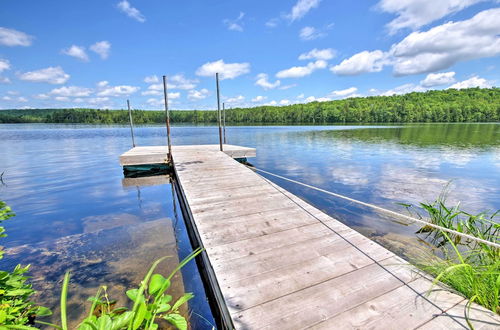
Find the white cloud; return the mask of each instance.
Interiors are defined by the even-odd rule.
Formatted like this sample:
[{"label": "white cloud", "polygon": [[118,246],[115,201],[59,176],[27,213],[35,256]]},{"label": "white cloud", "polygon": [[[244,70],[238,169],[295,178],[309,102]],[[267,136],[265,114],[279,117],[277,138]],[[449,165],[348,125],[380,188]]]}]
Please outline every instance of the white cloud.
[{"label": "white cloud", "polygon": [[50,97],[49,95],[42,93],[38,94],[33,97],[37,99],[44,100],[49,99]]},{"label": "white cloud", "polygon": [[100,59],[108,59],[111,47],[111,46],[110,42],[106,41],[99,41],[101,42],[96,42],[96,43],[90,46],[90,50],[91,50],[96,53],[102,58]]},{"label": "white cloud", "polygon": [[11,83],[10,79],[7,77],[1,77],[0,75],[0,84],[7,84]]},{"label": "white cloud", "polygon": [[4,96],[3,95],[2,100],[7,101],[11,101],[12,99],[12,97],[8,96]]},{"label": "white cloud", "polygon": [[164,106],[164,100],[162,99],[150,98],[145,102],[148,104],[152,106],[157,107]]},{"label": "white cloud", "polygon": [[280,100],[279,104],[282,105],[289,105],[291,103],[290,100],[286,99],[281,99],[283,100]]},{"label": "white cloud", "polygon": [[[157,98],[150,98],[145,102],[148,104],[155,107],[163,107],[165,103],[163,98],[155,99]],[[170,104],[172,100],[180,98],[180,92],[176,92],[172,93],[167,93],[168,97],[169,104]]]},{"label": "white cloud", "polygon": [[257,75],[256,80],[257,78],[255,85],[259,86],[266,90],[271,89],[273,89],[279,87],[281,83],[280,80],[277,80],[273,83],[271,83],[268,79],[268,75],[264,73],[261,73]]},{"label": "white cloud", "polygon": [[[167,86],[168,90],[172,89],[176,89],[189,90],[194,89],[199,81],[196,79],[188,79],[182,74],[178,74],[171,76],[167,77]],[[160,83],[160,79],[155,75],[144,78],[144,81],[152,84],[147,88],[149,89],[141,94],[143,95],[159,95],[163,94],[163,83]]]},{"label": "white cloud", "polygon": [[455,83],[448,88],[460,89],[476,87],[484,88],[488,88],[492,87],[492,82],[489,81],[483,78],[481,78],[477,76],[474,76],[466,80],[459,82]]},{"label": "white cloud", "polygon": [[176,89],[189,90],[194,89],[199,81],[196,79],[188,79],[182,74],[177,74],[172,76],[168,77],[168,88],[171,89]]},{"label": "white cloud", "polygon": [[69,98],[67,97],[62,96],[58,96],[54,98],[57,101],[64,102],[68,102],[69,100]]},{"label": "white cloud", "polygon": [[55,67],[50,67],[34,71],[19,74],[19,77],[21,80],[33,82],[44,82],[52,84],[64,84],[70,77],[70,75],[65,73],[63,69],[59,66]]},{"label": "white cloud", "polygon": [[351,87],[346,89],[341,90],[337,90],[333,91],[328,95],[331,95],[333,97],[344,97],[349,96],[357,92],[358,89],[355,87]]},{"label": "white cloud", "polygon": [[357,75],[362,73],[373,72],[378,72],[382,70],[384,65],[388,64],[387,59],[387,54],[378,49],[374,51],[363,51],[354,55],[349,58],[342,61],[341,63],[330,68],[330,70],[336,74],[341,75]]},{"label": "white cloud", "polygon": [[266,26],[270,28],[273,28],[277,26],[279,22],[279,19],[277,18],[273,18],[269,20],[265,23],[265,27]]},{"label": "white cloud", "polygon": [[161,91],[157,90],[146,90],[148,91],[144,91],[140,94],[143,95],[156,95],[156,96],[164,94]]},{"label": "white cloud", "polygon": [[142,23],[146,21],[145,17],[143,16],[139,10],[131,6],[129,2],[126,0],[122,0],[124,1],[119,2],[117,6],[118,9],[123,12],[128,16],[136,20],[137,21]]},{"label": "white cloud", "polygon": [[53,95],[69,97],[86,97],[92,94],[93,90],[88,88],[73,86],[62,86],[64,87],[57,88],[52,90],[49,94]]},{"label": "white cloud", "polygon": [[0,27],[0,45],[9,46],[30,46],[32,43],[33,37],[23,32],[12,29]]},{"label": "white cloud", "polygon": [[319,4],[321,0],[298,0],[297,2],[292,9],[290,14],[286,16],[292,21],[296,21],[294,20],[300,19],[308,13],[311,9],[316,8]]},{"label": "white cloud", "polygon": [[101,81],[97,83],[97,85],[99,88],[103,88],[109,85],[109,82],[107,81]]},{"label": "white cloud", "polygon": [[303,101],[307,103],[317,101],[315,102],[320,102],[331,101],[331,98],[325,97],[317,98],[313,96],[309,96]]},{"label": "white cloud", "polygon": [[220,79],[233,79],[239,76],[250,72],[250,63],[225,63],[222,59],[217,61],[212,62],[208,62],[199,67],[196,72],[197,75],[202,76],[213,77],[218,71]]},{"label": "white cloud", "polygon": [[19,92],[17,91],[7,91],[7,94],[10,95],[19,95]]},{"label": "white cloud", "polygon": [[238,104],[242,103],[245,99],[246,98],[242,95],[238,95],[238,96],[230,98],[227,98],[225,101],[225,103],[233,103]]},{"label": "white cloud", "polygon": [[322,69],[327,67],[327,62],[322,60],[316,60],[318,61],[308,63],[306,66],[297,66],[287,69],[278,72],[276,75],[277,78],[296,78],[303,77],[309,75],[313,72],[318,69]]},{"label": "white cloud", "polygon": [[329,33],[327,33],[334,25],[334,23],[331,23],[318,28],[311,26],[306,26],[302,28],[299,32],[299,38],[302,40],[306,41],[313,40],[324,37]]},{"label": "white cloud", "polygon": [[291,84],[287,85],[284,85],[279,87],[278,89],[282,90],[286,90],[297,86],[297,84]]},{"label": "white cloud", "polygon": [[88,62],[89,60],[89,58],[86,52],[84,47],[75,45],[73,45],[67,49],[63,49],[62,52],[63,54],[77,58],[83,61]]},{"label": "white cloud", "polygon": [[399,0],[381,0],[377,6],[380,10],[397,15],[396,18],[387,24],[390,33],[393,34],[402,29],[409,28],[414,30],[433,22],[446,16],[460,11],[472,5],[485,0],[441,0],[437,1],[419,0],[407,0],[403,1]]},{"label": "white cloud", "polygon": [[158,83],[159,81],[159,80],[158,76],[154,75],[150,76],[148,76],[144,78],[144,82],[151,84]]},{"label": "white cloud", "polygon": [[255,97],[250,101],[255,102],[261,102],[267,99],[267,97],[265,96],[260,96],[260,95]]},{"label": "white cloud", "polygon": [[308,60],[312,59],[321,60],[329,60],[335,57],[336,55],[336,51],[330,48],[324,49],[319,49],[315,48],[307,53],[305,53],[301,54],[298,59],[301,60]]},{"label": "white cloud", "polygon": [[243,32],[243,26],[242,19],[244,18],[245,14],[244,12],[240,12],[238,17],[235,19],[225,19],[223,22],[227,27],[230,30],[234,31]]},{"label": "white cloud", "polygon": [[300,39],[305,40],[312,40],[320,38],[325,36],[325,33],[321,31],[320,31],[314,27],[310,26],[306,26],[300,30],[299,35]]},{"label": "white cloud", "polygon": [[423,92],[427,90],[427,89],[419,85],[411,84],[413,83],[407,83],[409,84],[404,84],[393,89],[385,91],[386,92],[378,92],[379,95],[383,96],[400,95],[409,93],[414,92]]},{"label": "white cloud", "polygon": [[158,83],[156,84],[150,84],[152,85],[148,86],[148,90],[152,91],[156,91],[160,92],[161,91],[162,93],[163,89],[163,85],[162,83]]},{"label": "white cloud", "polygon": [[176,99],[180,98],[181,95],[180,92],[170,92],[172,93],[167,93],[168,99]]},{"label": "white cloud", "polygon": [[110,99],[107,97],[97,97],[93,98],[89,98],[88,101],[89,103],[94,105],[97,104],[101,104],[109,101]]},{"label": "white cloud", "polygon": [[119,86],[111,86],[107,87],[98,93],[97,95],[103,97],[116,97],[128,95],[132,94],[138,91],[140,88],[135,86],[121,85]]},{"label": "white cloud", "polygon": [[441,73],[431,73],[427,75],[425,79],[420,82],[421,85],[425,87],[430,87],[444,85],[449,84],[455,82],[455,72],[445,72]]},{"label": "white cloud", "polygon": [[0,59],[0,73],[6,70],[9,70],[10,68],[10,62],[8,60],[4,59]]},{"label": "white cloud", "polygon": [[205,99],[210,93],[208,90],[203,88],[204,89],[198,90],[190,90],[188,93],[188,99],[193,100],[198,100]]},{"label": "white cloud", "polygon": [[434,27],[426,32],[413,32],[401,41],[391,47],[391,54],[395,57],[394,74],[398,76],[431,72],[446,69],[458,62],[468,60],[486,57],[492,57],[500,55],[500,18],[500,8],[484,10],[470,19],[456,22],[450,22]]},{"label": "white cloud", "polygon": [[19,102],[28,102],[28,99],[24,97],[18,97],[17,100]]}]

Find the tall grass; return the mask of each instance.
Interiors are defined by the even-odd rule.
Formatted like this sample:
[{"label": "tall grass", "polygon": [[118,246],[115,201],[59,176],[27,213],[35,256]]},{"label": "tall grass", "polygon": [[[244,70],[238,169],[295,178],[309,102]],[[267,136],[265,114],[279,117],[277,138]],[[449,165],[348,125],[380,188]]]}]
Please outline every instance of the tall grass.
[{"label": "tall grass", "polygon": [[[478,303],[496,313],[500,314],[500,249],[490,245],[427,226],[424,226],[417,231],[417,235],[422,235],[435,246],[441,257],[416,261],[417,266],[436,277],[436,282],[440,281],[448,285],[469,299]],[[474,215],[460,209],[460,204],[450,207],[446,205],[446,190],[439,197],[434,203],[421,203],[420,207],[425,211],[427,220],[434,224],[496,243],[500,243],[500,224],[494,220],[498,217],[498,211],[490,215],[485,212]]]}]

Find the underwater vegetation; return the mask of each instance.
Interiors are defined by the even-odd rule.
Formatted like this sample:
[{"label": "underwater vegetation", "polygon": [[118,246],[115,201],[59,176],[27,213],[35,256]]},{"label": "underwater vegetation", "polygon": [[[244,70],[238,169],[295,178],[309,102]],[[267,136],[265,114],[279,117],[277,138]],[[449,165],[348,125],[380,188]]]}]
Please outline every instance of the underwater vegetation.
[{"label": "underwater vegetation", "polygon": [[[180,314],[179,309],[195,296],[191,293],[186,293],[174,302],[172,295],[168,294],[172,277],[185,265],[201,253],[202,249],[196,249],[178,264],[167,277],[154,272],[158,265],[169,257],[165,256],[154,262],[137,288],[127,290],[126,294],[134,307],[116,307],[116,300],[108,298],[108,287],[100,286],[95,296],[88,299],[90,305],[88,316],[79,324],[78,329],[83,330],[111,329],[115,330],[128,329],[148,329],[168,328],[169,325],[181,330],[188,328],[188,320]],[[61,291],[60,302],[60,325],[43,321],[39,319],[53,314],[47,307],[39,306],[31,300],[35,292],[28,282],[29,277],[25,275],[29,271],[30,265],[25,266],[17,265],[13,271],[0,271],[0,330],[7,329],[40,329],[34,325],[44,325],[50,328],[68,330],[67,303],[68,289],[71,276],[69,272],[65,274]],[[4,202],[0,200],[0,223],[16,215],[11,210]],[[4,227],[0,226],[0,237],[6,236]],[[4,251],[0,247],[0,259],[3,259]]]}]

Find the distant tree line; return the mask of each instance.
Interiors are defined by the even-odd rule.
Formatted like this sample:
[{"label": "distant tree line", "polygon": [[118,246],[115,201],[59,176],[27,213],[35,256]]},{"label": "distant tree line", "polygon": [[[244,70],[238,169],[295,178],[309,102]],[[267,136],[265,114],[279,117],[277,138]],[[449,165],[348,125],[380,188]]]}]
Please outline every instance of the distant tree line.
[{"label": "distant tree line", "polygon": [[[304,104],[296,104],[284,106],[259,106],[251,108],[235,108],[226,111],[226,122],[248,124],[282,123],[287,124],[366,123],[431,122],[495,122],[500,121],[500,88],[494,88],[485,89],[475,88],[457,90],[451,89],[419,93],[415,92],[403,95],[362,97],[323,102],[312,102]],[[73,109],[41,109],[19,110],[0,110],[0,123],[77,123],[100,124],[123,124],[128,123],[128,112],[124,110],[103,110],[71,108]],[[176,123],[217,123],[217,111],[185,110],[176,110],[171,112],[171,122]],[[164,123],[166,114],[162,111],[155,111],[133,110],[134,124],[143,124]]]}]

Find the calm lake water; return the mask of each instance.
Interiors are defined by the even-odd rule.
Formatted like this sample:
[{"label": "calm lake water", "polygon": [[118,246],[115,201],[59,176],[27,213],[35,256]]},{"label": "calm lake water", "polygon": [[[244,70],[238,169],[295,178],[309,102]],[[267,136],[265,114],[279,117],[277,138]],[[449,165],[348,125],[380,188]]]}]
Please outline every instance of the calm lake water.
[{"label": "calm lake water", "polygon": [[[136,285],[154,260],[165,255],[174,256],[159,269],[167,274],[191,249],[176,201],[169,183],[148,186],[129,185],[124,179],[117,157],[130,148],[130,128],[121,126],[35,125],[0,125],[0,173],[4,172],[0,195],[18,214],[15,218],[4,223],[9,235],[1,241],[9,250],[0,268],[12,267],[17,263],[32,264],[31,273],[35,287],[40,290],[37,300],[57,310],[57,295],[64,272],[71,269],[73,276],[70,298],[74,323],[85,308],[82,304],[87,297],[94,294],[99,284],[107,284],[114,298],[125,303],[122,291]],[[400,126],[286,126],[229,127],[227,131],[228,143],[257,148],[257,157],[249,160],[256,167],[367,202],[404,212],[399,202],[414,204],[433,201],[449,183],[449,204],[461,203],[463,209],[472,212],[500,210],[500,124],[416,124]],[[410,258],[426,247],[425,243],[414,234],[418,227],[378,214],[344,201],[277,179],[268,177],[277,183],[326,212],[406,258]],[[177,296],[185,290],[195,292],[197,298],[184,313],[191,316],[194,328],[209,328],[213,322],[194,262],[176,277],[173,289]],[[173,144],[202,144],[218,142],[217,128],[209,126],[201,127],[175,126],[172,130]],[[136,144],[141,145],[166,145],[165,127],[161,126],[136,128]],[[168,182],[165,177],[157,182]]]}]

